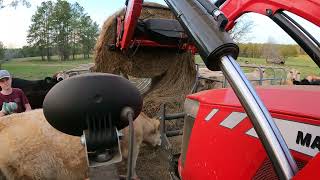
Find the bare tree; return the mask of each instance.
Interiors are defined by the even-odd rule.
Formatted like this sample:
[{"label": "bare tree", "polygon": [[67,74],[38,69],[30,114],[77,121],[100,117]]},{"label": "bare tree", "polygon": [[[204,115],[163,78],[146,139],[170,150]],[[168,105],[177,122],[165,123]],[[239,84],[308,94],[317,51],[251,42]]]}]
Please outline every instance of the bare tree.
[{"label": "bare tree", "polygon": [[262,52],[263,57],[265,58],[267,63],[274,63],[279,64],[284,63],[284,59],[280,56],[280,54],[278,46],[275,42],[275,40],[271,37],[269,37],[268,40],[268,42],[263,45]]},{"label": "bare tree", "polygon": [[243,15],[243,16],[239,18],[236,22],[235,26],[229,32],[231,37],[234,41],[239,43],[239,42],[248,40],[250,39],[249,35],[251,32],[252,27],[253,29],[254,23],[251,19],[250,19],[248,15]]}]

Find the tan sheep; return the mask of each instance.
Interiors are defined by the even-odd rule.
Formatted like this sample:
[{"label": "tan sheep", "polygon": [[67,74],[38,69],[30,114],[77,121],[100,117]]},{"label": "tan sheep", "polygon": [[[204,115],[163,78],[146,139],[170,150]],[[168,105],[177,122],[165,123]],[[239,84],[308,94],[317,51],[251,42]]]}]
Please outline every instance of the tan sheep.
[{"label": "tan sheep", "polygon": [[[80,143],[80,138],[64,134],[54,129],[46,120],[41,109],[23,113],[10,115],[0,118],[0,170],[7,179],[57,179],[61,180],[84,179],[88,177],[88,171],[86,157],[84,148]],[[133,172],[134,177],[137,177],[135,170],[135,166],[139,151],[140,143],[145,142],[154,146],[161,144],[159,128],[160,124],[158,120],[152,119],[142,114],[134,121],[135,135],[135,140],[133,158],[134,163]],[[124,140],[121,142],[122,152],[125,158],[127,157],[128,131],[127,127],[124,131]]]},{"label": "tan sheep", "polygon": [[79,137],[71,136],[59,132],[49,125],[43,115],[42,109],[3,117],[0,120],[0,168],[4,175],[9,179],[85,179],[87,176],[87,166],[84,148],[80,143]]},{"label": "tan sheep", "polygon": [[292,68],[292,70],[291,68],[287,74],[287,78],[285,84],[288,85],[293,85],[293,81],[300,81],[301,79],[301,75],[300,71],[297,70]]}]

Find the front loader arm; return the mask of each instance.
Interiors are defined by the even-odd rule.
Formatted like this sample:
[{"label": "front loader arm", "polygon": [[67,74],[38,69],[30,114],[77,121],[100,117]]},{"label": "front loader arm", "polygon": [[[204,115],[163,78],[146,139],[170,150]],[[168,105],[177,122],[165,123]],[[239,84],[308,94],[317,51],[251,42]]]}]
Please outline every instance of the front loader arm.
[{"label": "front loader arm", "polygon": [[228,19],[229,21],[228,26],[227,24],[226,30],[230,30],[234,26],[236,19],[240,17],[243,13],[252,12],[258,13],[264,15],[271,16],[275,13],[280,10],[289,11],[301,17],[302,17],[320,27],[320,10],[319,12],[320,6],[320,2],[316,0],[301,0],[297,1],[287,0],[228,0],[224,2],[220,8]]}]

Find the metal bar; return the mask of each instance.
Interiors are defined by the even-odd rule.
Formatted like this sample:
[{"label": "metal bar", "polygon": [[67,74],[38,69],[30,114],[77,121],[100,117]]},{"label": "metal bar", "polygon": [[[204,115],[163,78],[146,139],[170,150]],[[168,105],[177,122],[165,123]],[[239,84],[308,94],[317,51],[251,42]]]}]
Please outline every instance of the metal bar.
[{"label": "metal bar", "polygon": [[236,62],[231,56],[225,56],[221,58],[220,67],[240,101],[252,123],[262,143],[265,148],[268,155],[273,164],[278,175],[280,179],[291,179],[298,170],[297,166],[279,130],[275,124],[270,114],[263,103],[242,71],[240,67]]},{"label": "metal bar", "polygon": [[[276,73],[274,69],[270,69],[273,71],[273,78],[275,81],[276,77]],[[271,80],[271,83],[269,84],[273,85],[274,83],[275,82]]]},{"label": "metal bar", "polygon": [[[287,76],[286,78],[286,73],[285,69],[282,69],[283,73],[284,72],[281,77],[282,77],[282,78],[280,85],[283,85],[281,83],[283,83],[284,84],[286,81]],[[282,82],[282,80],[283,80],[283,81]]]},{"label": "metal bar", "polygon": [[282,78],[264,78],[263,81],[274,80],[282,80]]},{"label": "metal bar", "polygon": [[200,75],[199,79],[209,80],[210,81],[215,82],[224,83],[224,82],[216,79],[212,79],[204,77],[201,77]]},{"label": "metal bar", "polygon": [[184,112],[180,113],[177,113],[164,115],[164,120],[172,120],[180,118],[184,118],[185,114]]},{"label": "metal bar", "polygon": [[128,156],[127,165],[127,180],[131,180],[132,174],[134,170],[132,164],[133,166],[133,154],[134,138],[134,134],[133,117],[133,111],[132,111],[127,114],[127,119],[129,122],[129,135],[130,133],[129,144]]},{"label": "metal bar", "polygon": [[[188,36],[194,43],[197,48],[199,54],[209,70],[220,70],[218,65],[221,57],[225,55],[231,55],[237,58],[239,50],[238,46],[234,43],[230,37],[230,35],[221,28],[222,22],[218,19],[209,14],[197,0],[165,0],[165,1],[171,9],[184,29]],[[220,14],[218,17],[224,13],[216,11]]]},{"label": "metal bar", "polygon": [[172,148],[172,146],[170,142],[169,141],[167,136],[163,136],[161,139],[161,148],[167,151],[170,151]]},{"label": "metal bar", "polygon": [[223,88],[226,88],[228,83],[225,76],[224,75],[224,79]]},{"label": "metal bar", "polygon": [[[262,85],[263,82],[266,81],[270,81],[272,85],[273,83],[274,85],[274,81],[279,81],[280,86],[281,85],[285,79],[284,77],[286,74],[284,68],[278,67],[259,66],[251,65],[242,65],[239,67],[244,68],[242,67],[249,68],[258,68],[260,72],[260,78],[258,79],[249,79],[250,81],[255,82],[259,82],[259,85]],[[200,76],[199,78],[198,76],[198,80],[202,79],[207,80],[214,82],[217,82],[222,84],[222,87],[226,87],[227,83],[227,81],[225,79],[221,81],[222,80],[213,79]],[[273,78],[264,78],[261,74],[261,68],[266,70],[270,68],[273,73]],[[276,76],[276,71],[274,70],[281,70],[282,72],[280,77],[278,79]],[[261,80],[261,83],[260,82]]]},{"label": "metal bar", "polygon": [[199,83],[200,74],[199,73],[199,66],[200,65],[196,64],[196,73],[195,82],[192,88],[191,93],[195,93],[197,90]]},{"label": "metal bar", "polygon": [[259,65],[258,70],[259,68],[259,85],[261,86],[262,85],[263,75],[262,69]]},{"label": "metal bar", "polygon": [[165,131],[165,115],[166,111],[165,113],[166,109],[165,111],[166,107],[165,104],[162,104],[161,109],[162,109],[160,123],[160,130],[161,138],[163,138],[163,135],[164,137],[166,132]]},{"label": "metal bar", "polygon": [[298,23],[288,15],[286,13],[282,12],[280,12],[280,13],[295,25],[304,33],[319,47],[320,47],[320,43],[305,29]]},{"label": "metal bar", "polygon": [[168,131],[166,132],[166,136],[169,137],[178,136],[183,134],[183,131],[181,130],[175,130],[173,131]]},{"label": "metal bar", "polygon": [[320,50],[318,46],[305,34],[299,29],[281,13],[275,13],[272,17],[271,15],[271,19],[276,23],[294,39],[304,50],[313,60],[317,65],[319,68],[320,66]]},{"label": "metal bar", "polygon": [[[264,78],[264,76],[261,80],[263,83],[265,81],[270,81],[273,86],[277,80],[279,80],[279,84],[282,85],[284,82],[286,78],[286,72],[284,68],[280,67],[272,67],[264,66],[248,65],[240,65],[241,68],[245,67],[248,68],[258,68],[258,69],[262,68],[266,70],[270,68],[273,73],[273,78]],[[276,76],[276,71],[274,70],[280,70],[281,72],[281,76],[278,78]],[[260,81],[260,80],[260,79],[249,79],[249,80],[254,82],[259,81]]]},{"label": "metal bar", "polygon": [[207,0],[197,0],[206,10],[210,15],[214,15],[214,11],[218,9],[217,6],[214,5],[214,4]]}]

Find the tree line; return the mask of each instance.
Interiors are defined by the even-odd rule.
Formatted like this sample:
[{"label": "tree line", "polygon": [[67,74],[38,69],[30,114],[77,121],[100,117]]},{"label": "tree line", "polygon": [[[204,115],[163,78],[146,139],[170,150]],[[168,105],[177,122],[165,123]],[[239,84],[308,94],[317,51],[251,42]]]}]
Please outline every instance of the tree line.
[{"label": "tree line", "polygon": [[23,47],[21,53],[25,56],[30,56],[37,55],[42,57],[42,60],[50,60],[52,55],[58,55],[60,60],[68,60],[71,56],[74,60],[77,54],[83,54],[83,58],[88,58],[96,42],[99,30],[98,24],[92,20],[81,5],[77,3],[71,4],[68,1],[58,0],[56,2],[50,1],[42,2],[31,19],[32,23],[29,27],[27,38],[28,46]]},{"label": "tree line", "polygon": [[[303,55],[306,54],[300,46],[296,45],[290,45],[274,44],[266,43],[262,44],[256,43],[239,43],[238,45],[240,49],[239,57],[258,58],[272,59],[273,58],[281,58],[285,60],[288,57],[295,57],[299,55]],[[0,59],[22,58],[25,57],[36,57],[41,56],[42,52],[40,48],[36,47],[27,46],[17,49],[6,49],[0,40]],[[81,51],[81,43],[77,44],[72,44],[70,53],[71,52],[76,54]],[[51,48],[50,55],[54,54],[54,48]],[[94,45],[94,41],[91,45],[91,51]]]},{"label": "tree line", "polygon": [[240,52],[239,56],[241,57],[258,58],[265,58],[266,60],[270,59],[279,58],[285,60],[289,57],[295,57],[301,54],[307,54],[297,45],[288,45],[269,43],[260,44],[258,43],[241,43],[239,44]]},{"label": "tree line", "polygon": [[0,41],[0,60],[4,58],[5,52],[5,48],[4,44]]}]

